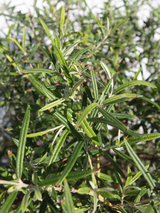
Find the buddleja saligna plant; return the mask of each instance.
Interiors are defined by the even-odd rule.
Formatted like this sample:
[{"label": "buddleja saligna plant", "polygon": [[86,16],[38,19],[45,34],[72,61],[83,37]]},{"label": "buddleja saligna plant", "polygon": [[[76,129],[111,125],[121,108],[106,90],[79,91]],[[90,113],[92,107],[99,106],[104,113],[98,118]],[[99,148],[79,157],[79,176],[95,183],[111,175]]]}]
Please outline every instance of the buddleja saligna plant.
[{"label": "buddleja saligna plant", "polygon": [[[39,17],[39,21],[43,27],[51,43],[49,47],[39,46],[45,57],[42,64],[48,60],[50,62],[48,67],[44,67],[37,63],[32,66],[32,61],[28,60],[30,68],[23,69],[20,63],[17,62],[13,64],[20,76],[32,84],[31,90],[35,90],[41,94],[42,100],[37,100],[38,107],[36,120],[32,119],[31,115],[33,108],[32,104],[28,103],[22,125],[19,140],[12,138],[17,147],[17,156],[11,153],[9,155],[11,162],[11,167],[14,172],[14,181],[1,180],[0,183],[6,185],[13,185],[7,190],[11,193],[2,205],[1,212],[8,212],[17,196],[19,190],[25,194],[21,203],[17,208],[16,212],[21,211],[60,212],[94,212],[98,211],[115,212],[132,212],[137,209],[144,212],[158,207],[156,200],[158,196],[155,191],[157,179],[148,171],[149,165],[144,165],[132,147],[140,142],[156,139],[160,137],[160,133],[154,133],[141,135],[126,126],[120,119],[127,118],[131,120],[135,119],[134,115],[122,113],[115,113],[116,106],[120,103],[124,103],[131,100],[143,98],[140,94],[128,92],[128,88],[138,85],[146,86],[156,88],[156,86],[146,81],[134,80],[120,84],[119,76],[103,60],[99,62],[101,69],[95,72],[94,63],[87,63],[94,52],[98,52],[100,45],[89,47],[90,41],[88,38],[76,38],[72,39],[71,36],[75,32],[67,32],[67,23],[65,17],[65,10],[63,6],[61,10],[60,29],[60,37],[55,32],[53,37],[44,21]],[[99,26],[101,38],[101,43],[106,42],[109,35],[128,21],[128,19],[124,20],[118,24],[111,30],[109,26],[109,20],[106,28],[102,26],[99,19],[94,17],[94,19]],[[129,166],[126,175],[114,155],[113,159],[107,150],[113,149],[116,154],[135,168],[134,174]],[[108,159],[112,167],[109,168],[108,174],[101,172],[100,156]],[[7,38],[16,44],[23,55],[27,55],[25,48],[26,31],[24,28],[22,46],[13,38]],[[117,133],[118,139],[111,141],[108,126],[109,125],[117,129]],[[141,186],[136,185],[136,180],[143,176],[146,182]],[[125,148],[130,156],[116,149],[121,147]],[[45,129],[42,131],[33,131],[33,129],[42,128],[44,124]],[[13,62],[12,57],[6,56],[10,62]],[[41,142],[41,146],[35,145],[35,142]],[[104,81],[98,80],[104,77]],[[96,157],[96,163],[93,162]],[[153,208],[152,201],[155,204]],[[128,209],[132,207],[133,211]],[[81,44],[85,43],[86,47]],[[51,128],[47,124],[52,125]],[[67,46],[65,42],[67,39]]]}]

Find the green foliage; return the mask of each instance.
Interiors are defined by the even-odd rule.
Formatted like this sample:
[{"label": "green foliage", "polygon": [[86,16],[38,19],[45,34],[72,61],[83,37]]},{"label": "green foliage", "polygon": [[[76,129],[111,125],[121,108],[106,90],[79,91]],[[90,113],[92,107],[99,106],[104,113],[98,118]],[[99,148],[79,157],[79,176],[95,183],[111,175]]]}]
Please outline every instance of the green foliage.
[{"label": "green foliage", "polygon": [[[34,7],[35,15],[15,12],[15,7],[5,6],[6,11],[0,14],[6,17],[7,24],[11,19],[15,23],[10,26],[8,32],[0,42],[0,79],[1,85],[0,96],[2,109],[5,113],[1,127],[2,138],[0,152],[0,212],[74,212],[78,213],[87,212],[120,212],[124,213],[143,212],[160,212],[159,193],[160,182],[159,161],[160,152],[159,113],[160,106],[159,83],[159,72],[160,42],[156,38],[157,30],[160,26],[159,15],[160,6],[153,8],[150,1],[143,1],[143,6],[146,2],[151,9],[150,15],[141,25],[137,13],[140,7],[139,1],[123,1],[123,7],[118,7],[111,1],[104,2],[104,8],[100,9],[98,14],[93,14],[85,0],[81,2],[71,1],[64,1],[64,6],[57,10],[60,1],[46,1],[47,5],[41,11],[38,7],[38,1],[34,1]],[[145,78],[144,60],[147,60],[146,67],[150,77]],[[7,157],[7,163],[2,163]]]}]

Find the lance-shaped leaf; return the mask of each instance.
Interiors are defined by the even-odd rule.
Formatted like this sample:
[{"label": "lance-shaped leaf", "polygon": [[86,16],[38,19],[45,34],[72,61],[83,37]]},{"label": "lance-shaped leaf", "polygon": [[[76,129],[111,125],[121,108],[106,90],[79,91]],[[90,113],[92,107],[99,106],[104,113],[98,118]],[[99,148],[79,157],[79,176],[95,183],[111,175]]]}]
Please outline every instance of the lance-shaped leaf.
[{"label": "lance-shaped leaf", "polygon": [[85,78],[81,79],[73,86],[73,87],[71,91],[71,95],[73,95],[74,92],[77,88],[79,86],[83,83],[84,79]]},{"label": "lance-shaped leaf", "polygon": [[84,48],[77,52],[72,59],[70,63],[70,65],[74,64],[75,61],[77,60],[77,61],[81,58],[84,53],[88,51],[91,47],[88,47]]},{"label": "lance-shaped leaf", "polygon": [[48,104],[40,109],[39,111],[41,112],[47,110],[60,104],[66,100],[62,98],[60,99]]},{"label": "lance-shaped leaf", "polygon": [[119,23],[113,28],[111,32],[113,33],[116,29],[120,27],[124,24],[130,19],[128,18]]},{"label": "lance-shaped leaf", "polygon": [[65,142],[66,138],[70,131],[66,129],[65,129],[61,135],[52,153],[48,163],[48,166],[53,163],[56,159],[60,151],[61,147],[62,147],[64,142]]},{"label": "lance-shaped leaf", "polygon": [[49,33],[49,29],[45,23],[40,17],[39,19],[47,35],[51,41],[52,45],[54,45],[54,39],[52,37],[50,31]]},{"label": "lance-shaped leaf", "polygon": [[20,134],[19,145],[18,147],[17,158],[16,164],[17,174],[18,179],[21,179],[21,177],[23,169],[23,163],[25,151],[26,140],[28,129],[30,118],[30,106],[28,105],[24,118],[22,125],[22,126]]},{"label": "lance-shaped leaf", "polygon": [[54,113],[54,115],[60,122],[66,126],[66,129],[67,127],[70,131],[70,127],[69,127],[67,118],[65,118],[62,114],[57,111]]},{"label": "lance-shaped leaf", "polygon": [[64,200],[65,200],[63,204],[62,203],[62,207],[66,210],[63,212],[74,213],[75,213],[73,201],[71,191],[70,193],[70,189],[68,183],[66,179],[64,179]]},{"label": "lance-shaped leaf", "polygon": [[92,141],[93,142],[97,145],[99,145],[100,144],[95,133],[89,124],[85,118],[81,124],[81,126],[86,134]]},{"label": "lance-shaped leaf", "polygon": [[[49,74],[54,72],[56,71],[48,69],[42,68],[31,68],[29,69],[25,69],[20,72],[25,73],[49,73]],[[25,62],[27,62],[26,60]]]},{"label": "lance-shaped leaf", "polygon": [[118,173],[122,176],[124,176],[124,173],[123,172],[118,165],[110,156],[111,155],[109,155],[105,152],[104,151],[103,156],[106,156],[113,166]]},{"label": "lance-shaped leaf", "polygon": [[23,34],[23,38],[22,43],[23,49],[25,52],[25,46],[26,34],[26,27],[24,27]]},{"label": "lance-shaped leaf", "polygon": [[100,103],[102,103],[106,97],[107,93],[108,94],[111,87],[111,86],[113,79],[112,77],[105,86],[100,97],[98,101]]},{"label": "lance-shaped leaf", "polygon": [[100,63],[103,69],[107,75],[108,79],[111,79],[113,75],[110,71],[107,65],[106,65],[101,61]]},{"label": "lance-shaped leaf", "polygon": [[[56,130],[62,127],[64,125],[61,125],[54,128],[50,129],[49,129],[39,132],[28,134],[27,137],[30,138],[34,137],[41,136],[48,133]],[[16,144],[15,138],[14,141]]]},{"label": "lance-shaped leaf", "polygon": [[33,85],[37,88],[37,90],[45,96],[51,101],[53,101],[55,98],[56,100],[56,98],[51,91],[50,91],[44,86],[32,75],[33,76],[29,75],[28,79],[30,80]]},{"label": "lance-shaped leaf", "polygon": [[[68,181],[72,181],[76,179],[80,179],[90,175],[93,173],[93,170],[84,170],[86,171],[82,171],[70,172],[67,177],[66,177]],[[50,185],[55,185],[58,181],[60,179],[61,175],[57,175],[53,177],[45,180],[43,181],[38,185],[42,186],[40,187]]]},{"label": "lance-shaped leaf", "polygon": [[133,94],[123,93],[125,94],[116,95],[109,98],[104,101],[103,100],[103,105],[106,106],[106,105],[118,103],[123,102],[127,100],[130,100],[135,98],[142,97],[142,96],[137,94]]},{"label": "lance-shaped leaf", "polygon": [[23,212],[27,211],[27,208],[29,204],[29,200],[31,197],[31,195],[30,195],[32,191],[28,191],[30,192],[27,192],[23,198],[23,199],[21,203],[21,208],[22,212]]},{"label": "lance-shaped leaf", "polygon": [[117,127],[118,125],[119,129],[121,129],[123,131],[127,130],[127,127],[120,121],[110,113],[103,109],[103,108],[100,107],[98,108],[99,110],[106,119],[111,121],[112,122],[116,124]]},{"label": "lance-shaped leaf", "polygon": [[154,101],[153,101],[146,97],[142,97],[142,99],[152,104],[158,108],[159,110],[160,108],[160,106],[157,104],[159,103],[157,103]]},{"label": "lance-shaped leaf", "polygon": [[14,201],[18,193],[17,191],[13,191],[7,198],[3,205],[2,206],[0,210],[0,213],[8,213],[8,212]]},{"label": "lance-shaped leaf", "polygon": [[146,81],[138,80],[133,80],[135,81],[128,82],[120,86],[114,93],[115,94],[119,93],[120,92],[129,87],[135,86],[138,85],[143,85],[155,88],[158,88],[156,86],[151,83],[150,83]]},{"label": "lance-shaped leaf", "polygon": [[128,120],[138,119],[138,117],[134,115],[122,113],[110,113],[115,117],[116,117],[120,119],[130,119]]},{"label": "lance-shaped leaf", "polygon": [[[128,143],[131,144],[135,144],[140,142],[147,141],[155,139],[160,138],[160,133],[149,133],[151,134],[147,134],[141,135],[140,139],[139,137],[131,137],[127,139]],[[124,146],[125,142],[126,141],[122,141],[120,145],[120,146]]]},{"label": "lance-shaped leaf", "polygon": [[98,89],[96,75],[94,70],[92,70],[90,71],[91,75],[92,85],[93,89],[94,99],[97,100],[98,100]]},{"label": "lance-shaped leaf", "polygon": [[142,173],[145,178],[152,189],[155,187],[155,183],[150,174],[139,158],[130,145],[127,141],[127,139],[125,139],[125,144],[128,152],[132,158],[138,168]]},{"label": "lance-shaped leaf", "polygon": [[13,38],[8,37],[8,39],[14,42],[23,53],[24,54],[26,54],[25,51],[21,45]]},{"label": "lance-shaped leaf", "polygon": [[59,61],[62,68],[64,74],[66,78],[68,84],[71,88],[73,85],[73,81],[71,75],[69,74],[69,70],[64,57],[61,51],[60,52],[60,48],[59,50],[54,44],[54,50],[57,57]]},{"label": "lance-shaped leaf", "polygon": [[61,176],[58,181],[60,183],[64,180],[65,176],[66,178],[67,176],[73,167],[78,157],[80,152],[81,152],[82,146],[83,148],[84,143],[85,142],[82,141],[78,142],[78,143],[75,148],[72,155],[71,156],[68,162],[66,167],[64,169],[61,175]]},{"label": "lance-shaped leaf", "polygon": [[60,49],[61,43],[59,37],[55,32],[54,34],[55,46]]},{"label": "lance-shaped leaf", "polygon": [[142,65],[139,70],[136,72],[134,77],[133,80],[137,80],[137,79],[139,75],[142,70]]},{"label": "lance-shaped leaf", "polygon": [[76,126],[82,125],[81,124],[82,122],[86,117],[98,104],[99,103],[93,103],[91,104],[85,108],[85,109],[80,116],[77,122]]},{"label": "lance-shaped leaf", "polygon": [[[69,46],[64,52],[64,57],[67,58],[65,57],[69,58],[67,57],[72,53],[74,49],[78,44],[78,42],[79,44],[81,40],[79,39],[75,41],[74,42],[74,43]],[[70,66],[69,65],[69,67],[70,67]]]},{"label": "lance-shaped leaf", "polygon": [[65,10],[64,6],[62,6],[61,13],[61,21],[62,27],[64,25],[65,17]]}]

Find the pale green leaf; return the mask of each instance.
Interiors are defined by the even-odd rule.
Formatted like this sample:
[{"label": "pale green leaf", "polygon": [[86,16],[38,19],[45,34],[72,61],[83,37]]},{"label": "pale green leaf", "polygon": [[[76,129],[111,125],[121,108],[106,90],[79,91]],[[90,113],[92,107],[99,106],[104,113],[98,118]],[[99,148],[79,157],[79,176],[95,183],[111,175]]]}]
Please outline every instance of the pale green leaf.
[{"label": "pale green leaf", "polygon": [[34,137],[41,136],[48,133],[56,130],[60,128],[61,127],[63,126],[61,124],[60,126],[50,129],[48,129],[44,131],[33,133],[27,135],[28,138]]},{"label": "pale green leaf", "polygon": [[62,6],[61,13],[61,21],[62,27],[64,25],[65,17],[65,10],[64,6]]},{"label": "pale green leaf", "polygon": [[25,73],[48,73],[50,74],[56,71],[48,69],[42,68],[31,68],[29,69],[25,69],[20,72]]},{"label": "pale green leaf", "polygon": [[29,204],[29,199],[31,196],[30,197],[31,191],[30,191],[28,192],[27,192],[23,198],[22,202],[21,203],[21,208],[22,212],[28,211],[27,210],[27,208]]},{"label": "pale green leaf", "polygon": [[41,112],[47,110],[56,106],[64,102],[66,100],[62,98],[60,99],[59,99],[53,102],[48,104],[40,109],[39,111]]},{"label": "pale green leaf", "polygon": [[23,34],[22,46],[25,53],[25,46],[26,34],[26,27],[24,27]]}]

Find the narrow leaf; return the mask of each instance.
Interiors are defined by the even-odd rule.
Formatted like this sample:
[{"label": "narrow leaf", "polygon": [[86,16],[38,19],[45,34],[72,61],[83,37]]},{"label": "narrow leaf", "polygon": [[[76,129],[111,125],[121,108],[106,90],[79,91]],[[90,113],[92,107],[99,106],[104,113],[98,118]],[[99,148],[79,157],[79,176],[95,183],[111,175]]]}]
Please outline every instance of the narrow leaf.
[{"label": "narrow leaf", "polygon": [[[93,170],[84,170],[86,171],[82,171],[70,172],[67,177],[66,177],[68,181],[71,181],[76,179],[80,179],[90,175],[93,173]],[[43,181],[38,185],[42,186],[40,187],[50,185],[55,185],[58,181],[61,176],[62,175],[57,175],[53,177],[45,180]]]},{"label": "narrow leaf", "polygon": [[48,133],[56,130],[62,127],[62,125],[59,126],[51,129],[48,129],[44,131],[33,133],[27,135],[27,137],[31,138],[34,137],[41,136]]},{"label": "narrow leaf", "polygon": [[47,35],[51,41],[52,45],[54,45],[54,39],[52,38],[51,33],[50,33],[48,28],[44,21],[40,18],[39,19]]},{"label": "narrow leaf", "polygon": [[139,158],[130,145],[127,141],[127,140],[126,138],[125,143],[126,147],[128,152],[137,166],[138,168],[142,173],[145,178],[152,189],[156,186],[155,185],[154,181],[151,176],[150,174]]},{"label": "narrow leaf", "polygon": [[65,10],[64,6],[62,6],[61,13],[61,21],[62,27],[64,25],[65,17]]},{"label": "narrow leaf", "polygon": [[[160,138],[160,133],[151,133],[149,134],[140,135],[142,136],[140,138],[136,137],[131,137],[127,139],[128,143],[131,144],[135,144],[139,142],[147,141],[155,139]],[[125,141],[122,141],[120,145],[121,146],[123,146],[125,143]]]},{"label": "narrow leaf", "polygon": [[82,125],[81,124],[86,117],[98,104],[99,103],[93,103],[91,104],[85,108],[85,109],[80,116],[76,124],[76,126]]},{"label": "narrow leaf", "polygon": [[25,73],[48,73],[50,74],[56,71],[48,69],[42,68],[31,68],[29,69],[25,69],[20,72]]},{"label": "narrow leaf", "polygon": [[97,102],[98,98],[98,91],[97,80],[96,75],[94,70],[92,70],[90,71],[91,75],[92,84],[93,90],[94,98]]},{"label": "narrow leaf", "polygon": [[58,181],[60,183],[64,180],[65,176],[66,178],[67,176],[73,167],[78,157],[80,152],[81,152],[82,146],[83,148],[84,143],[85,142],[82,141],[78,142],[78,143],[75,148],[72,155],[71,156],[68,162],[66,167],[64,169],[61,175],[61,176]]},{"label": "narrow leaf", "polygon": [[29,199],[31,196],[30,197],[31,191],[30,191],[28,192],[27,192],[23,198],[22,202],[21,203],[21,208],[22,212],[25,212],[26,211],[29,204]]},{"label": "narrow leaf", "polygon": [[8,212],[12,205],[18,193],[17,191],[13,191],[7,198],[5,202],[4,203],[1,208],[0,213],[8,213]]},{"label": "narrow leaf", "polygon": [[65,129],[59,139],[52,153],[48,163],[48,166],[53,163],[56,159],[60,151],[61,147],[62,147],[64,142],[65,142],[66,138],[70,131],[69,131],[66,129]]},{"label": "narrow leaf", "polygon": [[107,66],[108,65],[106,65],[101,61],[100,63],[103,69],[107,75],[109,80],[110,79],[111,79],[113,75],[112,74],[109,70]]},{"label": "narrow leaf", "polygon": [[65,118],[62,114],[57,111],[54,113],[54,115],[60,122],[66,126],[66,129],[67,127],[70,131],[70,127],[69,127],[67,118]]},{"label": "narrow leaf", "polygon": [[21,179],[21,177],[23,169],[23,163],[25,151],[26,139],[27,134],[28,130],[29,123],[30,119],[30,106],[28,105],[25,115],[22,125],[21,132],[20,131],[19,147],[18,145],[17,159],[16,163],[17,175],[18,179]]},{"label": "narrow leaf", "polygon": [[75,61],[77,60],[77,61],[81,58],[84,53],[91,49],[91,47],[87,47],[85,48],[84,48],[77,52],[72,59],[70,64],[72,64],[70,65],[74,64]]},{"label": "narrow leaf", "polygon": [[64,74],[66,78],[68,84],[71,88],[73,85],[73,81],[71,75],[69,74],[69,70],[64,57],[61,51],[60,52],[60,48],[59,50],[56,46],[54,46],[54,50],[57,57],[59,61],[62,68]]},{"label": "narrow leaf", "polygon": [[133,80],[137,80],[137,79],[139,75],[142,70],[142,67],[140,67],[140,68],[136,73],[133,79]]},{"label": "narrow leaf", "polygon": [[117,127],[118,125],[119,129],[121,129],[123,131],[127,130],[127,127],[120,121],[110,113],[103,109],[104,108],[99,107],[98,109],[106,119],[111,121],[116,124]]},{"label": "narrow leaf", "polygon": [[124,24],[130,19],[128,18],[124,20],[115,26],[113,30],[118,28]]},{"label": "narrow leaf", "polygon": [[25,51],[21,45],[13,38],[8,37],[8,39],[14,42],[23,53],[24,55],[25,53]]},{"label": "narrow leaf", "polygon": [[142,97],[142,99],[152,104],[158,108],[159,110],[160,108],[159,104],[154,101],[153,101],[146,97]]},{"label": "narrow leaf", "polygon": [[73,87],[71,91],[71,95],[73,95],[73,94],[77,88],[79,86],[83,83],[84,79],[85,78],[81,79],[73,86]]},{"label": "narrow leaf", "polygon": [[99,145],[100,144],[97,138],[95,133],[91,127],[90,126],[86,119],[85,118],[81,124],[81,126],[86,134],[92,141],[94,143],[97,145]]},{"label": "narrow leaf", "polygon": [[133,80],[135,81],[131,81],[124,84],[117,89],[114,93],[115,94],[116,94],[129,87],[131,87],[137,85],[143,85],[155,88],[158,88],[156,86],[146,81],[138,80]]},{"label": "narrow leaf", "polygon": [[33,85],[37,88],[37,90],[45,96],[51,101],[53,101],[55,98],[56,100],[56,98],[51,91],[50,91],[44,86],[32,75],[33,76],[29,75],[28,79],[30,80]]},{"label": "narrow leaf", "polygon": [[108,96],[109,90],[110,90],[113,79],[112,77],[108,82],[104,88],[100,97],[98,101],[100,104],[105,100],[106,96],[107,94]]},{"label": "narrow leaf", "polygon": [[122,176],[124,176],[124,173],[123,172],[118,165],[110,156],[110,154],[109,156],[106,152],[102,153],[105,154],[102,156],[106,156],[113,166],[118,173]]},{"label": "narrow leaf", "polygon": [[66,100],[62,98],[58,100],[48,104],[40,109],[39,111],[41,112],[47,110],[56,106],[60,104]]},{"label": "narrow leaf", "polygon": [[111,104],[113,104],[121,102],[128,100],[130,100],[134,98],[142,97],[142,96],[137,94],[133,94],[123,93],[125,94],[116,95],[109,98],[104,101],[103,104],[105,106]]},{"label": "narrow leaf", "polygon": [[25,46],[26,34],[26,27],[24,27],[23,34],[23,38],[22,43],[23,49],[25,52]]},{"label": "narrow leaf", "polygon": [[68,183],[66,179],[64,179],[64,194],[65,202],[66,212],[71,213],[75,213],[74,208],[73,200],[72,199],[72,195],[70,191],[70,189]]}]

